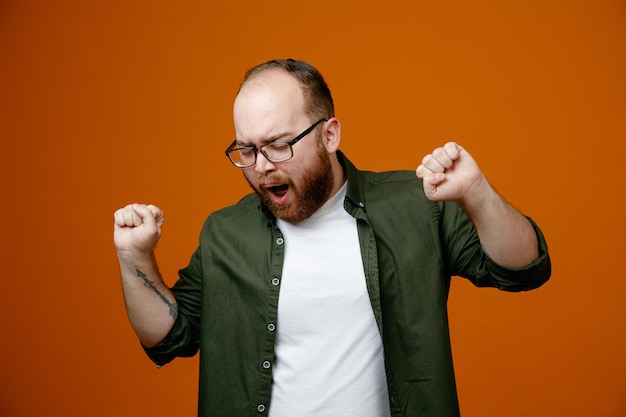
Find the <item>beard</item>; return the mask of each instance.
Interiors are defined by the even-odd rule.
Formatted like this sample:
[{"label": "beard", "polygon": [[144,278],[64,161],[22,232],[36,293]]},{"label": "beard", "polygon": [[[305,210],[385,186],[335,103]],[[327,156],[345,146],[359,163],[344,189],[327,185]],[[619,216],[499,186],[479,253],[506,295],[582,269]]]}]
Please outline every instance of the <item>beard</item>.
[{"label": "beard", "polygon": [[330,158],[323,146],[319,145],[313,164],[304,171],[300,183],[296,185],[291,178],[274,175],[258,177],[257,181],[259,185],[265,183],[283,183],[288,185],[288,191],[291,195],[291,201],[283,204],[276,204],[272,199],[268,190],[262,187],[253,185],[249,178],[245,176],[247,181],[261,199],[263,203],[276,218],[292,223],[298,223],[308,218],[318,210],[328,199],[333,188],[334,178]]}]

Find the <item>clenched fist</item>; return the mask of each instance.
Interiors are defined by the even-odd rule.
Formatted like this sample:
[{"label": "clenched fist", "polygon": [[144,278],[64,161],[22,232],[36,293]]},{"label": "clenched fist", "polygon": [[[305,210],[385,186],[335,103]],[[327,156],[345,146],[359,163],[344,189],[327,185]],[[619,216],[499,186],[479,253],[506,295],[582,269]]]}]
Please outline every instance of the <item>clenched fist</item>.
[{"label": "clenched fist", "polygon": [[160,237],[162,225],[164,221],[163,212],[157,207],[153,205],[135,204],[130,204],[114,212],[115,223],[114,226],[114,243],[119,254],[143,254],[150,253],[153,249]]},{"label": "clenched fist", "polygon": [[487,183],[477,164],[470,154],[455,142],[448,142],[442,147],[436,148],[432,153],[425,156],[416,171],[416,175],[423,180],[425,194],[432,201],[453,201],[466,202]]}]

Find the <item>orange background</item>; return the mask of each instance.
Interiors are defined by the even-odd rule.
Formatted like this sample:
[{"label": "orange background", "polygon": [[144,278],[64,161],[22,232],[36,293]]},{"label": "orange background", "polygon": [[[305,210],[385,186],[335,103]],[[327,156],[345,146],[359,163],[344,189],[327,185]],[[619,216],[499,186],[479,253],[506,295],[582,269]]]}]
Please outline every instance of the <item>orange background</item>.
[{"label": "orange background", "polygon": [[453,281],[449,305],[460,401],[464,417],[513,416],[626,416],[626,366],[624,240],[624,211],[626,135],[626,4],[622,1],[421,1],[241,1],[225,2],[6,0],[0,3],[0,76],[2,313],[0,317],[0,416],[192,416],[196,413],[197,359],[180,359],[158,371],[144,356],[126,319],[112,238],[113,210],[135,200],[160,205],[166,213],[164,235],[157,250],[163,274],[170,285],[193,251],[202,222],[209,212],[234,202],[249,189],[240,172],[232,167],[222,153],[233,137],[231,104],[244,70],[267,59],[292,57],[310,61],[322,71],[333,91],[343,130],[342,150],[362,169],[414,169],[426,152],[452,138],[460,142],[473,154],[494,185],[516,206],[536,219],[548,238],[554,266],[552,280],[538,291],[520,294],[476,289],[460,278]]}]

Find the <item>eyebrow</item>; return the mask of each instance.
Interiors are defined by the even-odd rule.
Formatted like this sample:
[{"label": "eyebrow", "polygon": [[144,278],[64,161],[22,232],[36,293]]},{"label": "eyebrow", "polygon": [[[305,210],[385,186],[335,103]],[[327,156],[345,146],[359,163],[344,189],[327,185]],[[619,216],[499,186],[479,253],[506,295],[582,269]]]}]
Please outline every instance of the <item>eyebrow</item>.
[{"label": "eyebrow", "polygon": [[[276,141],[282,138],[287,137],[292,134],[286,132],[284,133],[280,133],[261,140],[259,146],[263,146]],[[250,144],[240,140],[236,139],[235,141],[236,141],[237,146],[244,147],[254,147],[257,145],[250,145]]]}]

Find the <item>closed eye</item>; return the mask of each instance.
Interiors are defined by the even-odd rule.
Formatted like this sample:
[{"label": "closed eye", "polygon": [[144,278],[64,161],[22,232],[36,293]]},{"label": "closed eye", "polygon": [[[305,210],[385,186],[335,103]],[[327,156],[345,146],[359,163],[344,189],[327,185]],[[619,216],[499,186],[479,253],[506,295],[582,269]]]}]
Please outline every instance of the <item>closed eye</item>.
[{"label": "closed eye", "polygon": [[290,147],[289,143],[285,142],[274,142],[264,146],[264,147],[271,148],[277,150],[283,150]]},{"label": "closed eye", "polygon": [[237,147],[236,149],[243,155],[249,155],[255,153],[256,149],[256,147]]}]

